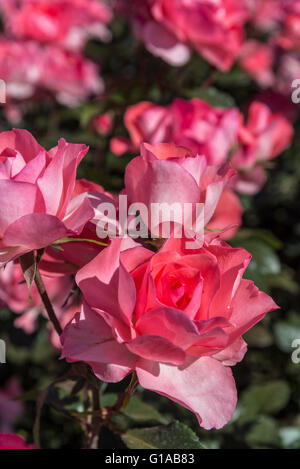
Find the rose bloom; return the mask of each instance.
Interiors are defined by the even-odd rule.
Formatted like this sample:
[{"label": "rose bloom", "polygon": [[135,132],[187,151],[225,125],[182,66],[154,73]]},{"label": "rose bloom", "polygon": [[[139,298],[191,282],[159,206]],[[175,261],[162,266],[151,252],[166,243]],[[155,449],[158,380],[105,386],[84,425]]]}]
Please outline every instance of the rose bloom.
[{"label": "rose bloom", "polygon": [[49,46],[43,47],[33,41],[25,42],[12,40],[0,39],[0,75],[7,85],[7,98],[15,100],[21,100],[30,98],[39,92],[40,89],[52,93],[61,104],[71,107],[78,105],[92,94],[102,94],[104,87],[103,81],[100,76],[98,67],[92,62],[80,54],[64,50],[54,46]]},{"label": "rose bloom", "polygon": [[275,54],[274,49],[271,45],[267,44],[261,43],[255,40],[249,40],[243,48],[241,55],[240,62],[240,66],[263,88],[267,88],[272,86],[275,82],[275,75],[273,71],[273,67],[275,62]]},{"label": "rose bloom", "polygon": [[[211,166],[207,164],[206,158],[202,155],[195,154],[188,149],[171,144],[160,144],[153,146],[146,144],[141,144],[141,155],[133,159],[128,165],[125,172],[125,195],[127,195],[129,204],[142,203],[147,207],[149,216],[151,212],[151,204],[167,203],[171,206],[177,203],[181,208],[181,214],[184,214],[184,204],[189,203],[195,209],[199,203],[204,205],[204,225],[208,223],[212,217],[224,188],[235,172],[228,164]],[[163,215],[162,219],[157,221],[157,226],[151,218],[150,224],[153,236],[160,235],[160,225],[171,220]],[[148,220],[142,219],[147,226]],[[141,218],[145,215],[141,211]],[[176,223],[176,216],[172,221]]]},{"label": "rose bloom", "polygon": [[221,428],[232,418],[237,399],[235,384],[230,367],[242,360],[247,348],[242,335],[264,317],[267,312],[276,309],[276,305],[270,297],[256,288],[252,281],[241,279],[251,257],[244,249],[235,249],[211,235],[202,248],[186,251],[184,239],[168,239],[156,254],[129,239],[116,239],[77,274],[76,281],[84,296],[84,304],[82,309],[64,330],[62,337],[63,350],[61,356],[70,362],[83,361],[89,364],[98,378],[107,382],[118,382],[134,370],[141,386],[168,397],[195,413],[201,426],[206,429]]},{"label": "rose bloom", "polygon": [[94,218],[86,223],[79,235],[75,235],[68,239],[64,239],[62,243],[57,243],[55,247],[47,247],[39,264],[40,272],[47,277],[56,277],[67,276],[71,274],[76,274],[79,269],[89,262],[105,247],[108,240],[100,239],[97,234],[96,225],[99,220],[99,216],[100,212],[97,211],[97,205],[101,203],[109,203],[116,206],[112,195],[101,186],[85,179],[80,179],[76,181],[72,197],[80,196],[84,197],[86,193],[89,193],[89,199],[94,199],[94,204],[96,209]]},{"label": "rose bloom", "polygon": [[100,0],[10,0],[3,3],[0,7],[3,11],[7,33],[19,39],[31,39],[43,43],[54,43],[73,50],[78,50],[83,48],[87,39],[92,36],[106,40],[110,38],[110,34],[105,25],[110,22],[112,18],[112,12],[108,5]]},{"label": "rose bloom", "polygon": [[177,99],[167,107],[159,106],[150,102],[142,102],[128,108],[124,117],[125,125],[130,134],[131,140],[137,150],[143,141],[153,145],[170,142],[190,148],[193,152],[205,155],[209,164],[216,164],[225,163],[232,148],[236,144],[239,124],[239,112],[237,108],[225,109],[214,107],[203,100],[196,98],[189,100]]},{"label": "rose bloom", "polygon": [[[25,333],[31,334],[37,329],[39,317],[41,313],[46,317],[48,317],[44,309],[42,301],[34,283],[30,291],[31,300],[29,303],[28,287],[24,281],[24,277],[20,265],[12,261],[0,270],[0,298],[4,306],[8,307],[14,313],[18,315],[14,325],[23,329]],[[74,283],[72,276],[67,276],[52,278],[42,276],[48,295],[58,317],[61,321],[66,315],[70,321],[69,310],[71,305],[67,301],[71,293]]]},{"label": "rose bloom", "polygon": [[37,449],[35,445],[31,444],[27,444],[24,439],[20,436],[15,434],[7,433],[0,433],[0,449]]},{"label": "rose bloom", "polygon": [[207,225],[207,229],[215,230],[219,230],[221,231],[220,235],[223,240],[227,240],[232,238],[235,235],[242,223],[243,209],[238,196],[231,190],[227,188],[222,193],[214,213],[211,219]]},{"label": "rose bloom", "polygon": [[259,191],[265,182],[266,178],[263,167],[267,162],[275,158],[281,153],[291,144],[294,133],[293,127],[283,114],[279,112],[272,113],[271,109],[265,104],[254,100],[249,109],[247,122],[240,125],[239,140],[240,140],[239,147],[232,157],[231,162],[236,169],[241,170],[236,180],[235,187],[240,193],[254,194]]},{"label": "rose bloom", "polygon": [[16,129],[12,131],[0,133],[0,193],[2,202],[0,209],[0,264],[3,265],[9,261],[21,255],[36,249],[45,248],[61,238],[80,234],[87,222],[94,218],[95,210],[92,203],[99,204],[102,196],[98,193],[98,198],[94,203],[87,193],[72,197],[74,191],[77,166],[88,151],[85,145],[67,143],[64,139],[60,139],[57,146],[53,148],[48,152],[39,145],[31,134],[25,130]]},{"label": "rose bloom", "polygon": [[183,65],[190,59],[190,49],[193,48],[212,64],[223,71],[228,71],[231,67],[241,48],[244,37],[243,25],[248,18],[248,11],[243,2],[236,0],[171,0],[135,0],[128,8],[128,2],[123,2],[123,9],[126,15],[131,16],[135,32],[145,43],[147,49],[155,55],[159,56],[172,65]]}]

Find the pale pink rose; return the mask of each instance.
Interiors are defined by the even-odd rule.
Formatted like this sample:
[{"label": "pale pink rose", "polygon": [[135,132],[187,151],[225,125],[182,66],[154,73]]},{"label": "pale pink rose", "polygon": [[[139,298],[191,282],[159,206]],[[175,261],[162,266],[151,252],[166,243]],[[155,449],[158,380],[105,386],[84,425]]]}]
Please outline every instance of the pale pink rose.
[{"label": "pale pink rose", "polygon": [[[29,294],[20,265],[14,262],[8,262],[5,267],[0,270],[0,298],[4,305],[8,307],[13,312],[18,315],[14,325],[23,329],[26,333],[31,334],[37,329],[39,317],[41,313],[47,318],[42,301],[35,285],[32,285],[30,293],[31,300],[29,303]],[[58,317],[60,318],[64,316],[65,310],[63,306],[71,294],[73,286],[73,280],[71,276],[67,276],[54,278],[42,277],[48,294]]]},{"label": "pale pink rose", "polygon": [[148,102],[142,102],[129,107],[126,112],[124,118],[125,125],[129,133],[134,150],[138,150],[141,143],[145,142],[155,145],[159,143],[173,143],[190,148],[194,153],[204,154],[209,164],[220,164],[226,161],[237,140],[240,119],[238,108],[225,109],[217,108],[198,98],[195,98],[189,101],[177,99],[168,106],[164,107]]},{"label": "pale pink rose", "polygon": [[18,422],[22,415],[24,406],[23,402],[14,399],[21,396],[22,390],[17,378],[13,377],[7,381],[4,387],[0,389],[0,432],[7,433],[13,431],[14,425]]},{"label": "pale pink rose", "polygon": [[[60,139],[57,146],[47,152],[39,145],[31,134],[25,130],[16,129],[12,131],[0,133],[0,195],[1,199],[0,216],[0,261],[1,265],[27,252],[37,249],[45,248],[61,238],[80,234],[84,227],[95,215],[94,202],[87,194],[82,194],[72,198],[75,182],[77,166],[88,151],[85,145],[67,143],[64,139]],[[102,196],[98,194],[100,200]]]},{"label": "pale pink rose", "polygon": [[118,382],[135,369],[141,386],[166,396],[195,413],[201,426],[207,429],[223,427],[232,417],[237,401],[235,383],[229,367],[242,360],[247,348],[241,336],[264,317],[266,313],[278,308],[270,297],[256,288],[252,281],[241,279],[251,257],[244,249],[234,249],[213,236],[201,249],[185,250],[185,240],[170,238],[156,254],[129,239],[116,239],[77,274],[76,281],[84,296],[83,308],[65,329],[62,338],[63,350],[61,356],[71,362],[83,361],[89,364],[98,378],[108,382]]},{"label": "pale pink rose", "polygon": [[6,433],[0,433],[0,449],[37,449],[35,445],[31,444],[27,444],[24,439],[20,436],[16,434]]},{"label": "pale pink rose", "polygon": [[[170,207],[175,203],[181,207],[181,213],[184,214],[184,204],[189,203],[195,209],[197,204],[204,204],[204,220],[205,226],[212,217],[224,188],[235,172],[228,164],[211,166],[208,165],[205,156],[196,154],[185,148],[170,144],[160,144],[153,146],[146,144],[141,144],[141,155],[133,159],[128,165],[125,172],[125,193],[128,197],[128,203],[143,203],[147,207],[150,218],[151,212],[151,204],[167,203]],[[160,223],[155,227],[151,219],[151,229],[154,236],[160,235]],[[160,222],[177,222],[175,218],[171,220],[163,218]],[[142,219],[147,225],[148,220]]]},{"label": "pale pink rose", "polygon": [[273,71],[273,67],[275,62],[275,53],[274,49],[271,45],[259,42],[255,40],[249,40],[245,45],[242,50],[240,60],[240,66],[263,88],[267,88],[272,86],[275,82],[275,75]]},{"label": "pale pink rose", "polygon": [[131,16],[135,32],[144,42],[149,51],[173,65],[183,65],[190,59],[190,48],[195,49],[207,60],[221,70],[226,71],[230,69],[241,48],[244,37],[243,27],[248,17],[248,11],[242,2],[235,0],[171,0],[135,0],[129,9],[124,6],[125,14]]},{"label": "pale pink rose", "polygon": [[4,15],[6,30],[8,34],[12,34],[19,39],[31,39],[43,43],[53,43],[61,45],[66,48],[77,50],[82,49],[86,41],[90,37],[95,37],[106,40],[110,38],[110,34],[105,25],[110,22],[112,18],[112,12],[108,5],[100,0],[10,0],[4,3],[0,7],[3,11]]},{"label": "pale pink rose", "polygon": [[[238,197],[234,192],[228,189],[225,189],[220,198],[217,206],[213,216],[207,226],[208,229],[217,230],[226,230],[221,235],[222,239],[227,240],[233,237],[241,225],[242,223],[243,208],[242,207]],[[228,227],[232,227],[229,230]]]}]

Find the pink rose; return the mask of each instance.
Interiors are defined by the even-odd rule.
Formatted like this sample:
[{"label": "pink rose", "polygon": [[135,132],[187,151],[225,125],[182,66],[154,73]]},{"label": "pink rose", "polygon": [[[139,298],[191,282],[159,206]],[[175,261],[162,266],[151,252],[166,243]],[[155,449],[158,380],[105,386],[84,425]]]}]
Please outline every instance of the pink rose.
[{"label": "pink rose", "polygon": [[[87,221],[80,234],[76,234],[67,240],[64,239],[62,244],[58,244],[54,247],[49,246],[46,250],[39,264],[40,272],[46,276],[51,277],[58,277],[66,275],[74,274],[82,267],[93,259],[104,247],[107,240],[99,239],[96,230],[96,224],[98,220],[95,212],[95,219]],[[115,204],[112,194],[106,192],[102,186],[85,179],[76,180],[72,197],[84,200],[87,196],[87,192],[89,199],[96,210],[98,205],[103,202]]]},{"label": "pink rose", "polygon": [[242,360],[247,347],[241,336],[263,318],[266,313],[277,308],[270,297],[256,288],[252,281],[241,279],[251,257],[244,249],[234,249],[212,236],[201,249],[186,251],[184,240],[170,238],[156,254],[128,239],[116,239],[77,274],[76,281],[84,296],[83,308],[65,329],[62,338],[63,348],[62,357],[70,361],[83,361],[89,364],[99,379],[110,382],[118,382],[135,369],[141,386],[166,396],[195,413],[201,426],[206,429],[223,427],[231,418],[237,401],[235,383],[229,367]]},{"label": "pink rose", "polygon": [[77,50],[82,48],[89,37],[94,36],[104,40],[111,37],[105,26],[112,18],[112,13],[108,5],[98,0],[10,0],[9,2],[5,2],[1,7],[4,13],[5,23],[7,32],[14,35],[17,39],[32,39],[39,42],[46,43],[55,43]]},{"label": "pink rose", "polygon": [[173,65],[183,65],[189,60],[191,47],[201,54],[208,61],[223,71],[228,71],[231,67],[241,48],[244,37],[243,26],[248,17],[248,12],[243,3],[236,0],[192,0],[147,0],[146,5],[144,1],[137,0],[132,7],[133,25],[137,35],[143,39],[149,51]]},{"label": "pink rose", "polygon": [[241,54],[240,63],[241,67],[252,77],[253,77],[262,88],[267,88],[272,86],[275,82],[275,75],[273,71],[273,67],[275,62],[275,54],[274,49],[271,45],[267,44],[261,43],[255,40],[249,40],[244,46]]},{"label": "pink rose", "polygon": [[[238,197],[234,192],[228,189],[225,189],[220,198],[217,206],[213,216],[207,226],[208,229],[219,230],[225,230],[221,235],[222,239],[227,240],[233,237],[241,225],[242,221],[243,209]],[[232,227],[229,230],[228,227]]]},{"label": "pink rose", "polygon": [[234,154],[231,161],[234,167],[242,172],[236,179],[238,182],[236,187],[240,192],[251,193],[255,193],[261,188],[265,181],[264,171],[262,165],[278,156],[281,153],[291,144],[294,133],[293,127],[289,121],[279,112],[273,113],[267,105],[261,102],[254,101],[249,108],[247,124],[241,123],[239,138],[240,140],[240,146]]},{"label": "pink rose", "polygon": [[93,120],[93,126],[96,131],[102,136],[106,136],[112,131],[113,125],[113,121],[109,113],[105,113],[98,116],[98,117]]},{"label": "pink rose", "polygon": [[209,164],[220,164],[226,162],[232,148],[236,145],[239,125],[239,112],[237,108],[225,109],[213,107],[201,99],[195,98],[189,101],[177,99],[167,107],[160,106],[149,102],[142,102],[128,108],[125,114],[124,121],[132,142],[134,149],[138,150],[141,143],[145,142],[155,145],[159,143],[173,143],[189,148],[195,153],[204,154]]},{"label": "pink rose", "polygon": [[20,436],[15,434],[5,433],[0,433],[0,449],[37,449],[35,445],[31,444],[31,445],[26,443],[24,439]]},{"label": "pink rose", "polygon": [[1,265],[25,253],[35,249],[45,248],[61,238],[70,235],[79,235],[87,222],[94,217],[94,209],[88,196],[84,194],[72,198],[75,182],[77,166],[88,151],[86,145],[71,144],[62,139],[58,141],[58,146],[47,152],[39,145],[31,134],[25,130],[16,130],[0,133],[0,194],[2,202],[0,209],[0,261]]},{"label": "pink rose", "polygon": [[[38,319],[41,313],[47,316],[39,294],[35,285],[32,285],[30,294],[31,298],[30,304],[28,297],[28,288],[24,281],[24,277],[20,265],[13,262],[6,263],[5,269],[0,269],[0,298],[4,305],[10,308],[11,311],[18,315],[14,325],[23,329],[26,333],[30,334],[36,331]],[[73,280],[71,276],[67,276],[54,278],[42,277],[49,297],[58,317],[62,318],[66,310],[63,306],[71,294],[73,286]]]},{"label": "pink rose", "polygon": [[40,88],[54,94],[59,102],[64,105],[71,107],[75,106],[92,94],[101,94],[104,88],[104,84],[99,74],[99,69],[95,64],[78,53],[67,51],[55,46],[50,45],[44,47],[33,41],[23,42],[14,40],[0,39],[0,75],[7,85],[7,99],[21,100],[30,98],[38,94]]},{"label": "pink rose", "polygon": [[[125,193],[128,197],[128,203],[143,203],[148,209],[149,217],[151,213],[151,204],[167,203],[170,207],[175,203],[180,205],[182,215],[184,211],[184,204],[189,203],[195,209],[197,204],[204,204],[204,223],[208,224],[215,210],[222,192],[229,179],[235,174],[234,170],[227,164],[216,166],[208,166],[206,159],[203,155],[196,155],[185,148],[176,146],[172,144],[161,144],[154,146],[144,143],[141,147],[141,156],[134,158],[128,165],[125,172]],[[151,219],[152,234],[156,236],[160,234],[159,225],[155,226]],[[163,218],[161,222],[177,221]],[[143,220],[147,225],[147,220]]]}]

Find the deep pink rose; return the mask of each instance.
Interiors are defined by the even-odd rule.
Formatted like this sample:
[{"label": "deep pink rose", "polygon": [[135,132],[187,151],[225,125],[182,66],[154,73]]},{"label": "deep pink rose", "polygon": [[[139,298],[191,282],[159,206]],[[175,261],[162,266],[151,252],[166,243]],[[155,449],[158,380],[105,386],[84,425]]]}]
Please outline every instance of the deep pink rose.
[{"label": "deep pink rose", "polygon": [[48,152],[41,147],[30,133],[25,130],[16,130],[0,133],[0,195],[2,203],[0,209],[0,261],[1,265],[18,256],[35,249],[44,248],[63,237],[80,234],[87,222],[94,217],[94,211],[93,204],[86,193],[72,198],[75,182],[77,166],[88,151],[85,145],[67,143],[64,139],[60,139],[57,146]]},{"label": "deep pink rose", "polygon": [[166,396],[194,412],[201,426],[206,429],[223,427],[231,418],[237,401],[235,383],[229,367],[242,360],[247,348],[241,336],[265,316],[267,312],[278,308],[270,297],[256,288],[252,281],[241,279],[251,257],[244,249],[234,249],[212,235],[201,249],[186,251],[184,240],[170,238],[156,254],[128,239],[116,239],[77,274],[76,281],[84,296],[83,308],[65,329],[62,337],[63,349],[62,356],[69,361],[83,361],[89,364],[99,379],[110,382],[118,382],[135,369],[140,385]]},{"label": "deep pink rose", "polygon": [[4,13],[5,22],[7,33],[12,34],[17,38],[22,39],[32,39],[39,42],[46,43],[56,43],[75,50],[81,49],[90,36],[95,36],[101,39],[108,39],[110,35],[105,26],[112,18],[112,13],[108,5],[101,1],[97,0],[9,0],[0,6]]},{"label": "deep pink rose", "polygon": [[24,439],[20,436],[15,434],[5,433],[0,433],[0,449],[37,449],[35,445],[31,444],[27,444]]},{"label": "deep pink rose", "polygon": [[241,48],[244,37],[243,26],[248,17],[248,11],[243,2],[236,0],[172,0],[172,3],[168,0],[135,0],[127,14],[132,15],[133,26],[137,35],[142,38],[149,51],[173,65],[183,65],[190,59],[190,48],[194,48],[198,52],[208,61],[223,71],[228,71],[231,67]]},{"label": "deep pink rose", "polygon": [[[235,172],[228,164],[211,166],[207,164],[206,158],[202,155],[195,154],[183,147],[179,147],[172,144],[160,144],[153,146],[144,143],[141,147],[141,156],[134,158],[128,165],[125,172],[125,193],[128,197],[128,203],[143,203],[148,209],[149,217],[151,213],[151,204],[167,203],[170,207],[175,203],[181,205],[181,213],[184,214],[184,204],[189,203],[195,209],[197,204],[204,204],[204,224],[208,223],[212,217],[224,188]],[[154,236],[159,234],[159,226],[154,226],[151,219],[151,228]],[[168,220],[163,217],[162,223],[177,220]],[[146,224],[149,220],[143,220]]]}]

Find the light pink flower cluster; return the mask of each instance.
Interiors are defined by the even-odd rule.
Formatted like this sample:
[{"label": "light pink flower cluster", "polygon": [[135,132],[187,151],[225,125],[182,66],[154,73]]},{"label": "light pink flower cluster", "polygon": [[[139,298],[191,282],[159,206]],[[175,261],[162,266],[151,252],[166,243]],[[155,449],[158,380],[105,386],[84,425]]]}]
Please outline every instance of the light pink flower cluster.
[{"label": "light pink flower cluster", "polygon": [[300,56],[300,5],[299,1],[287,0],[247,0],[251,13],[251,20],[254,27],[260,32],[267,33],[269,36],[267,41],[263,42],[256,40],[249,40],[243,48],[240,59],[240,65],[257,81],[259,85],[265,88],[271,87],[279,91],[284,94],[290,94],[293,80],[299,78]]},{"label": "light pink flower cluster", "polygon": [[89,37],[96,37],[103,40],[110,39],[110,34],[106,27],[112,18],[112,12],[108,5],[100,0],[10,0],[1,4],[0,8],[4,14],[6,33],[10,34],[19,39],[30,39],[42,43],[49,43],[57,45],[61,45],[65,48],[77,51],[81,50]]},{"label": "light pink flower cluster", "polygon": [[[150,240],[157,248],[152,250],[142,238],[134,240],[126,235],[115,238],[106,233],[106,238],[98,240],[94,223],[102,219],[98,204],[105,201],[117,209],[119,204],[100,186],[85,180],[76,181],[76,168],[88,150],[85,146],[70,144],[61,138],[56,148],[45,151],[27,131],[18,130],[0,134],[0,192],[2,202],[0,208],[0,248],[2,268],[0,279],[0,298],[17,313],[25,310],[24,327],[32,327],[25,316],[41,306],[34,287],[32,291],[32,306],[25,308],[25,286],[20,283],[20,268],[17,261],[21,255],[43,248],[44,252],[39,267],[64,330],[61,336],[62,357],[71,362],[81,361],[89,364],[96,376],[107,382],[118,382],[134,370],[141,386],[168,397],[195,413],[201,426],[206,429],[222,427],[232,418],[237,399],[236,387],[230,367],[242,360],[247,348],[242,335],[277,306],[269,296],[259,291],[251,281],[242,278],[252,256],[244,249],[234,249],[221,240],[219,234],[206,230],[202,244],[193,234],[193,247],[186,247],[186,237],[176,238],[173,230],[167,239]],[[203,204],[205,225],[223,223],[224,229],[228,218],[228,206],[232,201],[232,193],[225,191],[235,173],[229,164],[209,164],[204,156],[173,144],[143,145],[141,156],[132,159],[126,170],[124,192],[130,203],[142,203],[148,208],[152,203]],[[62,309],[71,287],[70,275],[75,273],[80,299],[73,298],[67,313]],[[18,436],[0,435],[0,447],[28,447]],[[57,346],[57,335],[51,341]]]},{"label": "light pink flower cluster", "polygon": [[82,51],[87,39],[92,36],[106,40],[110,39],[110,34],[106,27],[112,16],[110,8],[104,3],[94,0],[12,0],[0,4],[0,10],[4,15],[5,32],[0,38],[0,75],[7,85],[7,100],[17,100],[31,98],[41,90],[46,90],[53,94],[61,104],[73,107],[86,99],[92,94],[100,95],[104,88],[103,82],[99,75],[99,67],[91,61],[85,58]]},{"label": "light pink flower cluster", "polygon": [[231,160],[234,167],[239,170],[239,175],[235,178],[235,182],[232,186],[240,192],[249,193],[255,193],[261,188],[265,181],[265,175],[263,167],[268,161],[276,157],[291,144],[293,133],[293,127],[284,115],[279,112],[273,113],[268,106],[260,102],[253,102],[250,106],[246,121],[237,108],[223,109],[213,107],[206,102],[197,98],[187,101],[178,98],[168,106],[164,107],[148,102],[139,103],[128,108],[124,118],[125,125],[130,135],[130,140],[127,141],[123,139],[120,143],[116,138],[112,141],[112,149],[120,153],[127,151],[137,151],[139,146],[143,142],[149,142],[155,144],[162,142],[173,142],[191,149],[196,153],[205,155],[209,164],[221,164]]},{"label": "light pink flower cluster", "polygon": [[159,56],[172,65],[178,66],[183,65],[190,59],[191,50],[194,49],[213,65],[223,71],[229,71],[240,51],[244,38],[244,25],[248,17],[248,10],[242,1],[234,0],[137,0],[130,2],[119,0],[119,6],[123,12],[131,18],[135,34],[143,40],[148,50],[155,55]]},{"label": "light pink flower cluster", "polygon": [[32,41],[24,42],[2,38],[0,41],[0,75],[7,85],[7,98],[14,101],[26,99],[39,96],[39,92],[45,90],[55,95],[57,99],[60,103],[71,107],[86,99],[91,94],[98,94],[102,92],[104,88],[103,82],[99,75],[97,66],[92,62],[84,58],[81,54],[65,50],[52,45],[44,47],[37,43]]}]

